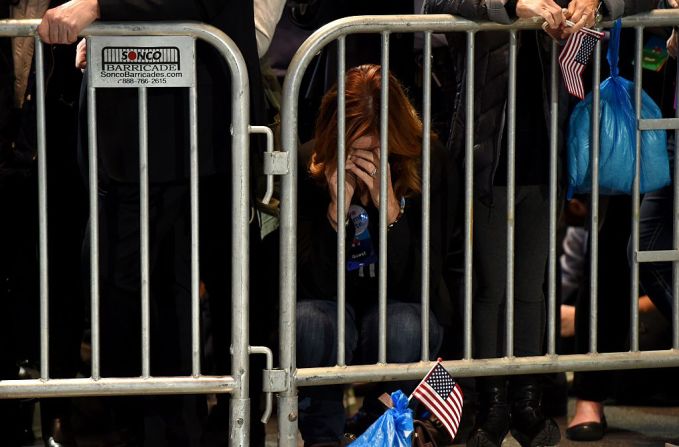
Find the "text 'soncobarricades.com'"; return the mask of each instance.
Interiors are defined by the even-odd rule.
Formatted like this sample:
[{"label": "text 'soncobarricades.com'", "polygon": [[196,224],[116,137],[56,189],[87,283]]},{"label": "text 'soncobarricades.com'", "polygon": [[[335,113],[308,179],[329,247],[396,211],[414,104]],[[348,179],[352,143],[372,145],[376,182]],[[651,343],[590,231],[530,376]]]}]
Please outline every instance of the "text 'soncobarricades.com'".
[{"label": "text 'soncobarricades.com'", "polygon": [[88,43],[88,65],[91,85],[98,88],[107,87],[195,87],[195,40],[188,36],[149,36],[137,37],[116,36],[89,38]]}]

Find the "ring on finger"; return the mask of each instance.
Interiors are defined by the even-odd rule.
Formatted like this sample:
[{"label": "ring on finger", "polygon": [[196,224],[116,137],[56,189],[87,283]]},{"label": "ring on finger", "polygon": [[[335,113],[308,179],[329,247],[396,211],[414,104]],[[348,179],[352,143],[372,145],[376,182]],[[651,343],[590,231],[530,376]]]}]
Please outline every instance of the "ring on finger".
[{"label": "ring on finger", "polygon": [[377,172],[377,169],[376,166],[370,174],[371,177],[375,177],[375,176]]}]

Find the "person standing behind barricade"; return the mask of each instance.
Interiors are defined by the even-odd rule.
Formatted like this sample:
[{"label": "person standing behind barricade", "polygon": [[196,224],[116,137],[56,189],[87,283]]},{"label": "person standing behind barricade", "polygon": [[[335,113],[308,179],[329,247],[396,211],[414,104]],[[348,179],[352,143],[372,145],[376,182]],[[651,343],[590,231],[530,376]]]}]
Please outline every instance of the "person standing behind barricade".
[{"label": "person standing behind barricade", "polygon": [[[674,185],[669,185],[660,190],[645,194],[642,201],[640,211],[640,224],[639,237],[640,251],[673,250],[674,192]],[[639,263],[639,270],[641,285],[655,305],[670,322],[673,318],[673,311],[678,312],[673,307],[674,298],[673,289],[673,264],[669,262],[651,262],[647,263]],[[679,53],[679,32],[675,26],[667,42],[667,49],[670,56],[675,60]],[[676,157],[676,143],[673,132],[669,132],[668,147],[671,156],[670,167],[671,177],[674,183],[676,174],[674,170],[674,157]],[[664,107],[669,114],[676,105],[676,95],[668,96],[665,101],[669,107]],[[667,0],[666,5],[670,8],[679,8],[679,2],[675,0]],[[630,240],[629,247],[629,262],[634,263]],[[668,62],[666,68],[671,73],[672,64]]]},{"label": "person standing behind barricade", "polygon": [[[503,339],[506,290],[507,204],[507,111],[509,64],[509,32],[484,32],[475,34],[474,113],[474,272],[478,286],[474,296],[473,313],[474,358],[496,358],[506,355]],[[541,31],[520,31],[518,35],[516,114],[515,267],[514,356],[542,356],[546,315],[543,289],[549,242],[549,109],[550,38]],[[506,377],[490,377],[477,379],[481,407],[467,442],[469,446],[500,446],[509,429],[522,446],[554,445],[560,441],[559,428],[553,420],[545,417],[541,408],[542,388],[538,375],[511,376],[508,392]],[[510,25],[516,18],[541,17],[545,19],[548,33],[563,39],[584,26],[594,25],[598,1],[575,0],[570,3],[545,0],[488,1],[431,0],[424,5],[426,13],[447,13],[475,20],[486,19]],[[448,145],[454,156],[462,162],[465,150],[466,34],[456,33],[447,36],[456,61],[458,92]],[[565,89],[561,88],[559,94],[558,148],[562,149],[568,101]],[[600,11],[615,18],[623,14],[622,0],[605,0]],[[567,18],[576,24],[571,28],[565,28]]]},{"label": "person standing behind barricade", "polygon": [[[137,95],[135,90],[103,89],[97,92],[98,147],[100,176],[99,191],[101,274],[101,354],[102,376],[140,376],[140,288],[139,179]],[[174,89],[148,89],[149,121],[150,245],[152,328],[151,375],[191,375],[190,322],[190,249],[188,235],[189,188],[188,182],[189,105],[187,92]],[[197,46],[197,69],[200,182],[200,242],[201,275],[211,299],[217,374],[229,374],[230,314],[230,194],[232,177],[239,174],[231,172],[229,126],[231,120],[230,77],[226,63],[217,51],[200,42]],[[206,0],[200,1],[170,0],[72,0],[48,11],[38,29],[41,38],[48,43],[73,43],[83,29],[95,20],[117,21],[198,20],[214,25],[229,35],[243,54],[248,68],[252,122],[257,124],[261,116],[262,101],[252,2]],[[109,400],[113,416],[112,423],[121,435],[119,445],[161,445],[194,446],[200,442],[200,421],[196,413],[204,412],[205,399],[187,396],[160,398],[114,398]],[[85,244],[85,263],[89,262],[89,247]],[[83,124],[82,143],[87,141]],[[144,418],[155,423],[144,426]]]},{"label": "person standing behind barricade", "polygon": [[[17,83],[15,79],[15,59],[18,55],[11,39],[1,38],[0,43],[0,200],[4,216],[0,223],[0,335],[0,380],[15,380],[19,378],[19,362],[29,357],[29,350],[34,352],[39,329],[36,319],[28,316],[38,303],[37,272],[37,261],[34,254],[36,245],[37,207],[33,206],[36,195],[35,168],[32,160],[35,148],[20,141],[24,126],[20,125],[21,109],[24,92],[17,94]],[[20,447],[24,442],[21,431],[20,401],[16,399],[0,399],[0,431],[3,445],[10,447]],[[0,19],[11,18],[10,4],[0,2]]]},{"label": "person standing behind barricade", "polygon": [[[387,269],[387,361],[391,363],[416,362],[421,358],[421,190],[421,164],[423,125],[396,78],[389,75],[388,171],[380,173],[380,125],[381,67],[376,65],[362,65],[346,72],[346,166],[344,211],[337,215],[337,152],[338,136],[337,87],[332,87],[324,96],[316,123],[314,139],[303,146],[300,152],[300,172],[308,173],[300,182],[299,245],[299,294],[297,306],[297,367],[313,367],[337,364],[337,230],[346,231],[346,314],[346,362],[371,363],[377,361],[378,319],[378,264],[385,261]],[[432,134],[431,159],[431,273],[430,355],[435,356],[442,339],[442,330],[436,316],[448,297],[442,282],[443,249],[446,245],[448,223],[452,218],[451,206],[460,191],[456,188],[459,179],[450,174],[447,157],[436,137]],[[306,445],[340,445],[345,426],[341,385],[300,389],[300,430]],[[387,238],[388,248],[386,261],[378,259],[380,175],[387,175]],[[368,408],[375,398],[367,396],[363,409]],[[390,383],[391,390],[399,386]]]},{"label": "person standing behind barricade", "polygon": [[[38,200],[36,168],[37,135],[34,42],[32,37],[3,38],[0,60],[1,98],[0,110],[0,201],[11,216],[0,224],[1,245],[0,268],[0,302],[12,302],[2,312],[6,322],[0,326],[7,331],[10,347],[0,346],[0,353],[21,352],[21,357],[11,361],[16,368],[16,360],[26,361],[31,367],[38,362],[39,319],[38,286]],[[44,63],[47,76],[44,95],[47,119],[45,129],[47,157],[47,206],[49,326],[49,377],[54,378],[75,378],[79,370],[84,317],[81,290],[81,271],[79,250],[86,222],[86,195],[78,170],[75,142],[77,137],[77,120],[76,107],[81,75],[71,67],[75,46],[59,46],[45,51]],[[41,399],[42,437],[46,446],[70,446],[75,444],[71,428],[71,400],[67,398]],[[23,19],[41,18],[50,5],[61,4],[64,0],[21,0],[1,3],[0,18]],[[14,415],[0,416],[0,433],[7,434],[2,443],[12,445],[10,433],[20,425],[12,422]],[[23,427],[25,438],[31,439],[33,402],[24,400],[23,406],[28,407],[29,424]],[[11,102],[5,99],[11,88]]]}]

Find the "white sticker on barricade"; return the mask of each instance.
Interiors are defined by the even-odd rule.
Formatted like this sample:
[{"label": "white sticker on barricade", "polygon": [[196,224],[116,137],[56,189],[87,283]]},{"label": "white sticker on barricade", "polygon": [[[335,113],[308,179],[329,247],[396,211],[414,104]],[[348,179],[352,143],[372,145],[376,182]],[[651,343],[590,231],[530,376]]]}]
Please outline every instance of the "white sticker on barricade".
[{"label": "white sticker on barricade", "polygon": [[89,82],[92,87],[124,87],[195,87],[195,40],[190,36],[93,36],[88,39],[88,62]]}]

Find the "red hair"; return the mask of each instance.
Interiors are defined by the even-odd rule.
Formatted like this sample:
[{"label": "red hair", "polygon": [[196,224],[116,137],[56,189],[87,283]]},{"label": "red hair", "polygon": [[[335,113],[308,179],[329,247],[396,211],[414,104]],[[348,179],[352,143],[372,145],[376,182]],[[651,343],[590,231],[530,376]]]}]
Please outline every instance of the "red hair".
[{"label": "red hair", "polygon": [[[421,179],[420,172],[423,125],[414,107],[406,95],[399,81],[390,73],[389,78],[388,142],[389,160],[396,197],[406,197],[421,191]],[[361,65],[346,72],[345,83],[346,149],[350,148],[359,137],[372,136],[379,140],[380,126],[381,83],[382,77],[380,65]],[[325,184],[325,169],[336,167],[338,138],[337,121],[337,86],[335,85],[323,97],[315,128],[313,155],[310,160],[309,169],[311,176]],[[436,137],[432,133],[432,140]]]}]

